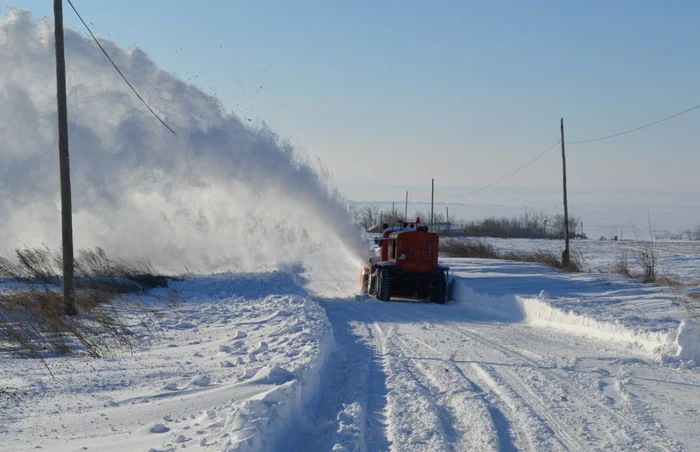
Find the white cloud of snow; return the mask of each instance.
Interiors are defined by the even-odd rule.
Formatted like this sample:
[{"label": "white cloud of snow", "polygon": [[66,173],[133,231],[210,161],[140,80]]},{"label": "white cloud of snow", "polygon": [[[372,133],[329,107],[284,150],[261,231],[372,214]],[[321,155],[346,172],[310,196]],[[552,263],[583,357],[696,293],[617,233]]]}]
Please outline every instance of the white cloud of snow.
[{"label": "white cloud of snow", "polygon": [[[225,111],[218,100],[158,68],[142,50],[134,48],[124,51],[110,41],[101,41],[118,66],[154,110],[178,133],[174,136],[149,113],[121,79],[91,39],[66,28],[65,32],[71,165],[76,248],[102,246],[111,254],[127,259],[146,256],[160,268],[207,270],[268,268],[299,261],[320,248],[351,260],[360,258],[365,248],[360,230],[353,224],[340,194],[328,184],[328,175],[265,127],[256,131]],[[60,218],[53,26],[36,20],[28,11],[12,9],[0,23],[0,219],[0,253],[7,253],[20,245],[60,247]]]}]

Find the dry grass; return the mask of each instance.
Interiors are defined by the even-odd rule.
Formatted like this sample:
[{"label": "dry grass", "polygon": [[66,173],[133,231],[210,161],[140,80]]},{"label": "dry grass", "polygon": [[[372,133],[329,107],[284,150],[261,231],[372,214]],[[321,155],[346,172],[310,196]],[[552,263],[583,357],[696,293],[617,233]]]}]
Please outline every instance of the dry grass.
[{"label": "dry grass", "polygon": [[667,276],[663,276],[656,278],[656,283],[669,287],[678,287],[683,286],[683,283]]},{"label": "dry grass", "polygon": [[582,271],[582,258],[580,253],[571,253],[570,256],[569,265],[565,266],[563,265],[561,257],[557,254],[551,251],[538,250],[534,252],[511,252],[503,254],[501,257],[503,259],[523,262],[538,263],[569,272],[577,273]]},{"label": "dry grass", "polygon": [[468,239],[463,240],[457,239],[444,239],[440,241],[439,247],[440,251],[450,257],[498,259],[501,258],[494,248],[488,243],[482,240]]},{"label": "dry grass", "polygon": [[676,286],[669,286],[675,297],[691,318],[700,323],[700,292],[695,292],[683,291],[681,294],[678,290]]},{"label": "dry grass", "polygon": [[[109,259],[102,248],[79,250],[75,257],[75,281],[78,288],[94,289],[119,293],[146,291],[153,288],[168,287],[168,279],[176,279],[158,274],[147,260],[133,264],[118,260]],[[47,248],[25,248],[16,250],[14,258],[0,257],[0,277],[22,283],[46,285],[57,284],[61,281],[62,257],[61,252],[54,252]]]},{"label": "dry grass", "polygon": [[76,354],[95,358],[132,350],[135,339],[134,328],[142,329],[147,337],[159,329],[158,312],[133,299],[115,301],[113,293],[91,289],[76,291],[75,300],[79,315],[66,317],[63,296],[45,287],[43,290],[31,289],[0,294],[0,348],[27,357],[40,358],[59,355]]},{"label": "dry grass", "polygon": [[50,356],[76,354],[95,358],[132,350],[137,336],[148,339],[161,330],[159,312],[131,293],[142,293],[154,288],[167,287],[169,279],[178,279],[157,274],[146,260],[135,265],[109,259],[102,249],[81,250],[76,254],[75,269],[75,302],[78,312],[77,316],[65,316],[65,302],[59,291],[61,279],[62,255],[47,249],[25,248],[17,250],[13,258],[0,258],[0,278],[18,283],[8,285],[4,292],[0,292],[0,350],[24,356],[43,359]]},{"label": "dry grass", "polygon": [[611,273],[614,274],[623,275],[628,277],[632,277],[629,267],[629,263],[628,256],[626,252],[622,252],[616,257]]},{"label": "dry grass", "polygon": [[560,256],[553,252],[540,250],[533,252],[516,252],[512,251],[503,253],[499,253],[487,242],[475,239],[449,239],[440,241],[440,251],[450,257],[471,258],[499,259],[523,262],[538,263],[569,272],[581,272],[583,267],[581,254],[575,252],[570,254],[570,264],[564,267]]}]

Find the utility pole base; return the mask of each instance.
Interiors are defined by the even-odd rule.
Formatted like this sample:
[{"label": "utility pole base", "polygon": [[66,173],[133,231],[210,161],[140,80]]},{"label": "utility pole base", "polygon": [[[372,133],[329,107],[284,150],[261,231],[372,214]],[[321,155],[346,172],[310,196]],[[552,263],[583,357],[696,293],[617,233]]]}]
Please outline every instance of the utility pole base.
[{"label": "utility pole base", "polygon": [[566,249],[562,254],[562,267],[565,268],[571,267],[570,266],[570,254],[568,249]]}]

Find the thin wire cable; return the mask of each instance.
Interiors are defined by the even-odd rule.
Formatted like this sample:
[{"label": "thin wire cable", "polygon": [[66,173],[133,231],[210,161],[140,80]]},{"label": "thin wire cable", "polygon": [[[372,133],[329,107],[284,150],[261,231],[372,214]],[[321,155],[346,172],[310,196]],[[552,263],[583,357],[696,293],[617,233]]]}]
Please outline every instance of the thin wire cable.
[{"label": "thin wire cable", "polygon": [[489,184],[479,188],[466,193],[460,194],[447,194],[441,195],[445,197],[468,196],[477,193],[493,186],[503,181],[524,169],[542,157],[549,152],[559,144],[560,144],[561,140],[558,141],[541,153],[523,165],[519,167],[515,170],[503,177]]},{"label": "thin wire cable", "polygon": [[574,144],[579,144],[595,142],[620,136],[644,129],[652,126],[669,120],[690,112],[700,108],[700,104],[680,112],[672,115],[650,123],[646,124],[642,126],[627,130],[621,132],[599,137],[590,139],[573,141],[567,141],[566,143],[567,145]]},{"label": "thin wire cable", "polygon": [[103,53],[129,87],[139,99],[146,107],[161,123],[164,126],[172,133],[176,135],[176,132],[169,126],[164,121],[146,102],[131,84],[118,67],[99,42],[96,37],[76,9],[71,0],[67,0],[73,10]]}]

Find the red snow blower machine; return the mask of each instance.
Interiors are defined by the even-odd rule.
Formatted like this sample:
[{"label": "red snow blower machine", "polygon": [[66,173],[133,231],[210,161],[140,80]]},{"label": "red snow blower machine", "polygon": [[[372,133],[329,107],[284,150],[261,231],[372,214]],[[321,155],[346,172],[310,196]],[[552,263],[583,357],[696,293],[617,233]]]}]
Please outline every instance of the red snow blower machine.
[{"label": "red snow blower machine", "polygon": [[379,256],[370,258],[368,265],[363,265],[361,272],[362,292],[375,297],[381,301],[389,301],[394,297],[420,299],[442,304],[448,299],[448,276],[449,268],[438,264],[439,238],[437,234],[428,232],[429,228],[420,224],[418,217],[415,224],[403,223],[399,226],[390,227],[384,223],[382,236],[376,240],[380,250]]}]

